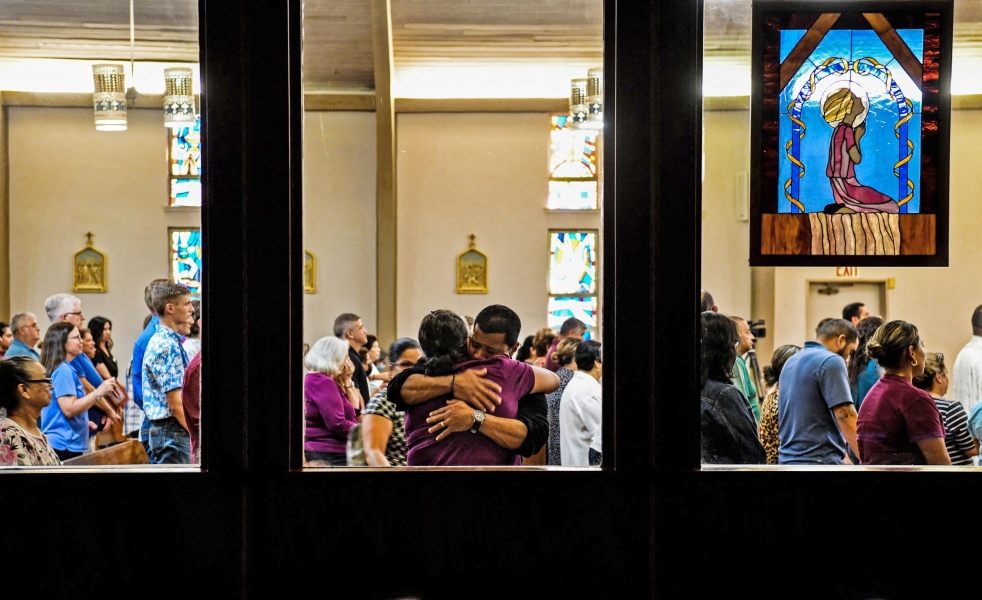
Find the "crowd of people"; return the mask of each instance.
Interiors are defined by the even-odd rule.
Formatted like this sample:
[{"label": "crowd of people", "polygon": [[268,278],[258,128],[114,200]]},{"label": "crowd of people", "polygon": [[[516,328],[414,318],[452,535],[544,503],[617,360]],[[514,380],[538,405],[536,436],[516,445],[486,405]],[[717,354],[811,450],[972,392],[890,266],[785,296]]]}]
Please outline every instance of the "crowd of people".
[{"label": "crowd of people", "polygon": [[112,321],[99,315],[85,322],[80,298],[64,293],[52,295],[44,304],[49,323],[42,340],[37,316],[27,311],[14,314],[9,325],[0,322],[0,466],[57,466],[96,449],[99,431],[114,432],[110,440],[126,439],[123,432],[137,434],[151,464],[188,464],[197,461],[200,405],[200,301],[192,303],[190,290],[167,279],[156,279],[145,287],[144,300],[150,312],[134,348],[131,366],[131,387],[119,380],[120,367],[113,354]]},{"label": "crowd of people", "polygon": [[381,352],[377,338],[367,333],[359,315],[345,312],[334,320],[333,334],[312,344],[305,356],[305,461],[307,466],[506,466],[524,464],[586,466],[601,465],[601,344],[583,339],[587,326],[573,317],[562,324],[558,334],[545,327],[520,345],[521,320],[513,310],[503,305],[490,305],[472,319],[447,310],[434,310],[421,320],[417,339],[401,338],[392,343],[387,353]]},{"label": "crowd of people", "polygon": [[956,358],[950,379],[943,352],[930,352],[914,324],[900,320],[885,322],[860,303],[849,304],[842,310],[842,318],[827,318],[818,323],[814,339],[800,345],[779,346],[760,375],[746,363],[756,339],[744,319],[721,314],[710,292],[701,291],[702,366],[701,398],[702,462],[708,464],[865,465],[974,465],[982,437],[982,306],[977,307],[971,317],[973,337]]}]

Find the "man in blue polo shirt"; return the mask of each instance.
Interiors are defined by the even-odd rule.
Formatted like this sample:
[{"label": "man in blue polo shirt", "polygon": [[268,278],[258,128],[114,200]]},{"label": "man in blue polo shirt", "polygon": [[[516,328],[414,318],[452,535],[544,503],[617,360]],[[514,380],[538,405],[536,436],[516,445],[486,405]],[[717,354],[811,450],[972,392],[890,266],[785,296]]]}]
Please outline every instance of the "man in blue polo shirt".
[{"label": "man in blue polo shirt", "polygon": [[[67,322],[80,329],[84,328],[84,317],[81,307],[81,301],[73,295],[64,293],[51,296],[45,302],[45,309],[50,323]],[[69,363],[78,376],[86,394],[90,393],[102,384],[103,380],[89,358],[83,352]],[[101,408],[94,407],[89,410],[89,420],[98,428],[108,427],[121,419],[121,415],[113,411],[106,412],[108,404],[103,404]]]},{"label": "man in blue polo shirt", "polygon": [[10,326],[14,336],[14,340],[5,354],[6,358],[17,356],[28,356],[36,360],[41,360],[38,352],[34,350],[40,338],[40,329],[35,314],[28,312],[22,312],[14,315],[11,320]]},{"label": "man in blue polo shirt", "polygon": [[779,464],[844,464],[849,448],[858,457],[856,430],[857,414],[852,400],[847,372],[847,364],[858,345],[858,332],[852,324],[842,319],[836,319],[828,322],[819,329],[816,341],[805,342],[804,348],[786,362],[780,375],[778,403],[779,431]]},{"label": "man in blue polo shirt", "polygon": [[[143,386],[143,360],[150,340],[156,332],[157,327],[160,323],[160,319],[153,305],[153,290],[157,287],[169,283],[170,279],[154,279],[146,286],[144,296],[145,303],[150,311],[152,317],[135,343],[132,355],[131,364],[132,400],[142,411],[144,407]],[[151,464],[155,463],[154,458],[150,452],[148,439],[150,427],[150,421],[144,412],[140,429],[139,438],[148,454]]]}]

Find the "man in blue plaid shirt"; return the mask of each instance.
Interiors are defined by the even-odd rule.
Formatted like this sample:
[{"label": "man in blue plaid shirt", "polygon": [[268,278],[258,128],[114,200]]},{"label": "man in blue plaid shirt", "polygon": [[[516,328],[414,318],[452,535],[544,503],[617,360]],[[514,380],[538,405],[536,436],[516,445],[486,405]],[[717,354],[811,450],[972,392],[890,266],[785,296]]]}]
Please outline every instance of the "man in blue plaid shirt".
[{"label": "man in blue plaid shirt", "polygon": [[152,303],[160,321],[147,347],[142,364],[143,409],[150,423],[149,438],[149,450],[154,464],[191,464],[190,438],[183,410],[182,391],[184,372],[189,360],[181,345],[181,335],[187,335],[190,331],[193,311],[189,289],[171,281],[152,288]]}]

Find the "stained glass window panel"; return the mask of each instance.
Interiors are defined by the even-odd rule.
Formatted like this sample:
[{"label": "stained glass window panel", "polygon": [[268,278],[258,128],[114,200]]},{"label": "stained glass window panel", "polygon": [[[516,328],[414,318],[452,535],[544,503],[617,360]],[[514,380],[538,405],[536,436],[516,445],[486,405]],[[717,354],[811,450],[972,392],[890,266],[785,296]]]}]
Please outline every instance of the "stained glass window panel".
[{"label": "stained glass window panel", "polygon": [[550,231],[549,294],[557,295],[596,294],[596,282],[597,270],[596,253],[597,231]]},{"label": "stained glass window panel", "polygon": [[191,290],[193,298],[200,298],[201,292],[201,230],[170,230],[171,264],[171,278],[178,283],[187,287]]},{"label": "stained glass window panel", "polygon": [[[558,330],[566,320],[572,317],[577,318],[587,325],[588,332],[597,328],[597,297],[550,297],[548,305],[548,317],[547,322],[549,327]],[[585,339],[591,339],[588,334]]]},{"label": "stained glass window panel", "polygon": [[597,132],[592,130],[580,130],[571,128],[565,115],[551,116],[550,184],[547,208],[563,210],[592,210],[597,208],[598,183],[597,168]]},{"label": "stained glass window panel", "polygon": [[199,117],[193,127],[171,128],[169,150],[170,200],[170,206],[201,206],[201,183],[200,178],[202,170],[201,151],[201,121]]}]

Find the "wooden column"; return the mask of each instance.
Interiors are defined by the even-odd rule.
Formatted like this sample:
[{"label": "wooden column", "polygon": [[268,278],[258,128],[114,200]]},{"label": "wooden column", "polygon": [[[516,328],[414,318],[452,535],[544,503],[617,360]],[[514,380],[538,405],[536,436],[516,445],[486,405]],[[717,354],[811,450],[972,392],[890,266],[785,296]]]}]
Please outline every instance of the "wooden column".
[{"label": "wooden column", "polygon": [[394,103],[391,86],[393,75],[393,63],[390,0],[372,0],[372,27],[374,56],[375,100],[377,136],[376,213],[376,334],[384,347],[396,338],[397,290],[397,196],[395,180],[396,166],[396,139]]}]

